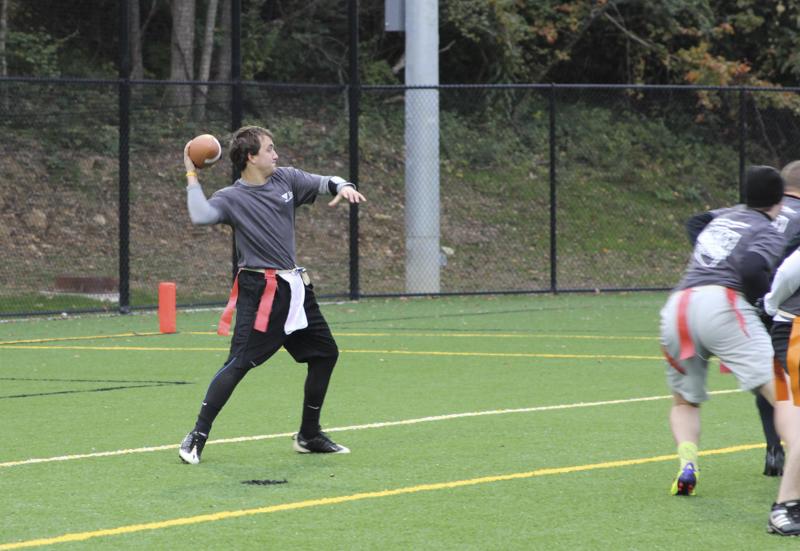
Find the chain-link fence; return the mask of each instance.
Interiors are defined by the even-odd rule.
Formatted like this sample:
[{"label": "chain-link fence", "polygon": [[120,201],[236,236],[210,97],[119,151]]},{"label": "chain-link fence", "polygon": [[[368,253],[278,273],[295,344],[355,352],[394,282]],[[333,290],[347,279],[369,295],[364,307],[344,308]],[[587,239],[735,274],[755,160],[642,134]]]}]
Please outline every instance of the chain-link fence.
[{"label": "chain-link fence", "polygon": [[[332,85],[277,84],[242,80],[240,42],[252,49],[259,28],[240,24],[239,0],[230,1],[227,10],[229,34],[218,36],[219,54],[230,60],[229,77],[202,81],[128,80],[127,26],[116,2],[107,2],[120,29],[119,41],[100,41],[91,33],[73,33],[71,40],[99,44],[105,57],[119,55],[119,78],[96,80],[41,77],[0,77],[0,210],[0,316],[105,310],[118,311],[156,306],[158,282],[176,281],[180,306],[223,303],[234,271],[232,234],[226,226],[195,227],[187,219],[181,152],[188,138],[210,132],[225,142],[232,128],[248,123],[273,130],[280,162],[312,172],[356,178],[368,202],[357,208],[327,208],[325,197],[297,213],[297,261],[308,268],[322,297],[388,296],[420,293],[416,280],[436,282],[423,292],[449,294],[664,289],[675,284],[689,254],[683,223],[692,213],[737,202],[744,167],[751,163],[779,166],[800,157],[800,108],[796,89],[576,85],[362,86],[359,79],[355,2],[349,1],[350,82]],[[53,0],[19,4],[16,25],[36,29],[35,7],[48,6],[76,28],[99,14],[94,3],[78,2],[68,8]],[[9,56],[10,67],[23,74],[54,70],[55,59],[43,45],[35,59],[23,50]],[[234,175],[228,160],[199,173],[206,195],[231,183]],[[408,105],[439,114],[417,126]],[[421,239],[425,256],[408,252]],[[169,32],[155,35],[166,46]],[[114,74],[108,67],[93,74]],[[67,65],[61,74],[76,73]]]},{"label": "chain-link fence", "polygon": [[[683,224],[692,213],[738,201],[740,169],[750,162],[779,166],[798,157],[800,124],[785,103],[798,91],[657,87],[523,86],[438,86],[440,136],[439,251],[426,262],[439,273],[440,293],[469,293],[668,288],[677,280],[689,252]],[[227,292],[232,270],[232,237],[226,226],[193,227],[186,214],[181,152],[187,138],[205,131],[225,138],[230,128],[230,86],[213,85],[201,119],[190,106],[175,101],[174,83],[136,82],[131,85],[130,130],[128,142],[120,142],[117,81],[61,81],[7,79],[0,82],[3,131],[0,199],[5,217],[0,229],[0,314],[117,309],[122,265],[128,267],[129,307],[154,307],[159,281],[177,281],[181,305],[220,304]],[[364,87],[361,91],[358,158],[361,189],[369,200],[359,211],[357,278],[360,296],[406,294],[404,87]],[[339,86],[292,86],[245,83],[242,96],[244,122],[264,125],[275,131],[280,163],[319,173],[347,175],[349,113],[346,88]],[[298,262],[310,269],[322,296],[349,296],[353,262],[349,254],[347,208],[329,209],[323,200],[298,212]],[[129,233],[120,232],[120,158],[129,158]],[[231,164],[222,163],[200,174],[207,195],[231,182]]]},{"label": "chain-link fence", "polygon": [[[738,201],[741,169],[748,163],[780,165],[797,157],[797,119],[788,108],[776,109],[777,98],[797,91],[733,88],[511,85],[507,86],[439,86],[440,113],[441,256],[428,261],[440,265],[441,291],[451,293],[670,288],[677,280],[689,255],[683,222],[693,213]],[[367,244],[361,271],[363,294],[405,293],[404,280],[403,154],[403,87],[366,87],[363,95],[360,172],[366,181],[381,181],[378,204],[371,204],[362,225],[362,238]]]},{"label": "chain-link fence", "polygon": [[[232,270],[232,233],[227,226],[193,226],[188,219],[182,156],[183,146],[190,137],[201,133],[215,134],[224,145],[229,135],[230,117],[227,87],[211,91],[210,97],[219,94],[221,100],[207,103],[205,116],[199,124],[189,105],[179,105],[163,101],[169,90],[166,85],[138,84],[133,86],[130,143],[130,282],[132,307],[153,305],[159,281],[176,281],[181,302],[194,304],[217,303],[227,296]],[[342,115],[344,96],[341,87],[270,87],[250,83],[243,89],[243,115],[245,123],[262,125],[275,130],[279,164],[296,166],[315,173],[347,175],[347,117]],[[309,266],[324,265],[325,271],[316,278],[329,295],[347,293],[347,217],[345,211],[331,212],[316,205],[301,209],[298,215],[298,262]],[[231,164],[224,158],[222,162],[200,172],[199,178],[207,195],[231,183]],[[340,281],[326,280],[329,271],[344,276]]]}]

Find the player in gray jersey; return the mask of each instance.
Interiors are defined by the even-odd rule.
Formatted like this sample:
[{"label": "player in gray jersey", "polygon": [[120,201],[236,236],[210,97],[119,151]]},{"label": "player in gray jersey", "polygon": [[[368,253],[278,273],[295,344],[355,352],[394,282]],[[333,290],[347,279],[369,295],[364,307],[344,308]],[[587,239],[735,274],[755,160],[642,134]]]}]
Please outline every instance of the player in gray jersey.
[{"label": "player in gray jersey", "polygon": [[[781,211],[772,223],[776,229],[783,234],[788,243],[785,249],[784,258],[797,248],[800,243],[800,163],[794,163],[784,168],[781,173],[785,183],[785,188]],[[755,399],[766,442],[766,447],[763,474],[767,476],[782,476],[785,457],[785,452],[774,424],[774,408],[760,393]],[[687,222],[686,227],[690,242],[694,246],[700,232],[716,217],[733,209],[743,209],[747,206],[739,204],[733,207],[722,208],[709,211],[691,217]],[[762,319],[769,330],[772,324],[771,316],[762,315]],[[775,346],[775,336],[772,334],[773,346]]]},{"label": "player in gray jersey", "polygon": [[[706,388],[707,366],[710,356],[715,355],[737,378],[742,389],[761,393],[773,404],[775,400],[773,382],[773,352],[769,336],[752,304],[768,290],[772,271],[783,254],[785,240],[772,223],[780,211],[784,185],[779,173],[770,167],[748,167],[745,185],[746,208],[729,210],[713,219],[700,234],[682,280],[671,294],[661,313],[661,344],[667,363],[667,379],[674,396],[669,418],[681,465],[670,490],[673,495],[694,495],[699,473],[697,460],[700,431],[700,404],[708,398]],[[800,497],[800,477],[783,476],[777,502],[770,515],[770,527],[774,524],[776,511],[787,512],[792,502]],[[786,472],[794,474],[800,464],[800,451],[790,446],[785,466]],[[791,529],[780,533],[800,531],[800,524],[792,524]]]},{"label": "player in gray jersey", "polygon": [[347,448],[334,442],[322,431],[319,423],[321,410],[338,353],[338,348],[318,305],[310,282],[304,269],[297,267],[295,253],[295,211],[300,205],[313,203],[319,193],[335,195],[329,206],[334,206],[344,199],[352,203],[366,201],[353,184],[335,176],[321,176],[290,167],[279,167],[272,134],[264,128],[249,125],[235,132],[230,143],[230,159],[241,176],[234,184],[218,191],[207,200],[198,181],[196,170],[188,154],[188,143],[184,151],[184,161],[187,171],[187,206],[192,223],[201,225],[226,224],[233,228],[239,269],[227,306],[221,318],[218,332],[227,336],[235,307],[236,320],[228,358],[212,379],[205,396],[194,428],[182,441],[179,452],[180,460],[190,464],[198,464],[213,422],[241,380],[249,370],[263,363],[283,346],[297,362],[307,363],[301,426],[293,441],[294,450],[303,453],[349,453]]}]

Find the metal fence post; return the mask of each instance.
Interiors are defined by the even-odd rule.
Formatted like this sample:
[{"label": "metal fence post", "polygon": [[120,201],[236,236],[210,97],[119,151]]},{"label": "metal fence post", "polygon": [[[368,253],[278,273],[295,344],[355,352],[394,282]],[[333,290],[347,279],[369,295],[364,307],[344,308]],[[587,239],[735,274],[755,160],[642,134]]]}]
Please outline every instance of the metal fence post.
[{"label": "metal fence post", "polygon": [[747,130],[746,119],[746,105],[747,95],[746,91],[743,87],[739,87],[739,202],[742,203],[745,201],[744,187],[744,180],[746,160],[746,134]]},{"label": "metal fence post", "polygon": [[118,92],[119,110],[118,169],[119,176],[118,189],[119,205],[118,203],[119,263],[119,313],[124,314],[130,313],[130,251],[129,247],[130,237],[129,210],[129,150],[130,128],[130,101],[131,95],[130,72],[129,33],[128,25],[129,0],[122,0],[119,4],[119,41],[120,47]]},{"label": "metal fence post", "polygon": [[[359,185],[359,122],[360,98],[360,81],[358,57],[359,50],[358,15],[358,0],[348,0],[349,39],[349,64],[350,80],[348,90],[349,129],[349,180],[357,186]],[[358,204],[350,204],[349,213],[349,295],[351,300],[356,300],[360,297],[359,276],[359,213]]]},{"label": "metal fence post", "polygon": [[552,293],[558,293],[557,276],[557,223],[556,156],[556,137],[555,130],[556,120],[555,111],[556,107],[555,94],[556,86],[552,83],[549,92],[549,172],[550,194],[550,289]]}]

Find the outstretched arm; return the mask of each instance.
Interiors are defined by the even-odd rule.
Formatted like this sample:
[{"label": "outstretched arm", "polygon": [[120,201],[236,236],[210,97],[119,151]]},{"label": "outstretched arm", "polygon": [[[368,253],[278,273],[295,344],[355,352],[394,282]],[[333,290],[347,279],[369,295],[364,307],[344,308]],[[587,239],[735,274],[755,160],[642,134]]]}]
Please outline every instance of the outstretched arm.
[{"label": "outstretched arm", "polygon": [[196,225],[208,225],[215,224],[221,220],[221,212],[210,204],[204,194],[198,180],[196,169],[188,154],[189,143],[187,143],[184,150],[184,161],[186,169],[187,185],[187,207],[191,221]]},{"label": "outstretched arm", "polygon": [[351,203],[358,203],[367,201],[361,193],[357,191],[355,185],[337,176],[332,176],[329,181],[329,191],[334,195],[334,189],[337,189],[334,199],[327,204],[332,207],[337,205],[343,198],[348,200]]}]

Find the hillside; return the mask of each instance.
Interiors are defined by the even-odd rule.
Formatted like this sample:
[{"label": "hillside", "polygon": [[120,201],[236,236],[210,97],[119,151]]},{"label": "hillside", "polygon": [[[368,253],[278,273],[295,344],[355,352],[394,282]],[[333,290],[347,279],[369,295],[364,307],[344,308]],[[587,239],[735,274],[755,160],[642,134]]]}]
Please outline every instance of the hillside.
[{"label": "hillside", "polygon": [[[637,113],[575,101],[559,105],[557,130],[558,280],[559,288],[668,287],[675,282],[688,252],[682,224],[691,213],[736,200],[738,161],[736,149]],[[549,151],[546,103],[536,96],[461,92],[444,97],[441,121],[441,243],[443,247],[442,292],[545,290],[550,288],[550,228]],[[6,215],[0,230],[0,248],[6,261],[0,272],[1,311],[95,307],[100,304],[69,298],[67,306],[50,296],[57,276],[116,277],[118,270],[118,228],[117,163],[112,125],[70,119],[68,137],[16,134],[2,144],[4,185],[0,187],[0,207]],[[194,228],[185,213],[181,151],[186,138],[202,131],[225,137],[224,117],[199,125],[143,105],[132,123],[130,181],[131,271],[132,306],[153,305],[158,281],[176,281],[181,304],[224,300],[230,278],[231,240],[228,227]],[[369,200],[360,210],[360,281],[362,294],[404,292],[404,237],[403,114],[394,92],[365,100],[361,131],[361,189]],[[325,174],[348,175],[346,121],[341,117],[337,101],[282,97],[279,110],[252,97],[247,121],[268,126],[274,131],[281,164]],[[307,266],[321,295],[347,295],[349,279],[347,208],[329,209],[324,198],[298,214],[298,263]],[[227,184],[231,168],[227,162],[200,173],[207,194]]]}]

